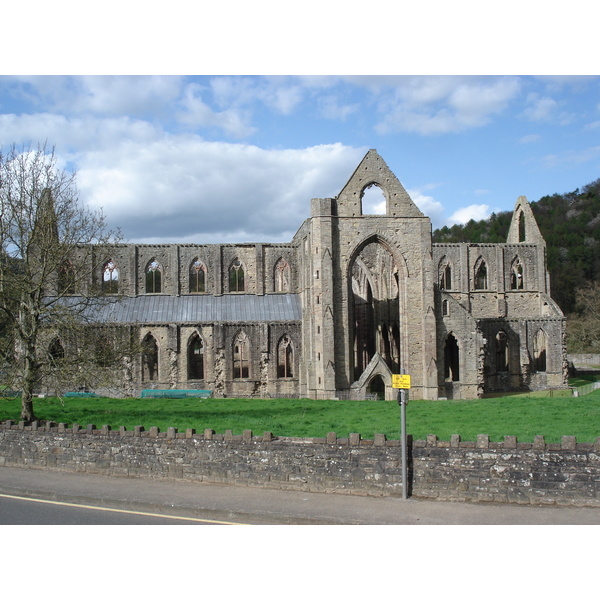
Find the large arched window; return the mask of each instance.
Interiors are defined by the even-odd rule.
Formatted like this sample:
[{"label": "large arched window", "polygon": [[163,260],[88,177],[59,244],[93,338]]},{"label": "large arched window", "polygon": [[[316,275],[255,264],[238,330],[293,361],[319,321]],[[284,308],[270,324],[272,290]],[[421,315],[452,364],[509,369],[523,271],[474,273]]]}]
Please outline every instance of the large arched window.
[{"label": "large arched window", "polygon": [[154,337],[149,332],[145,337],[142,343],[142,381],[154,381],[158,379],[158,345]]},{"label": "large arched window", "polygon": [[153,258],[148,264],[146,268],[146,293],[161,293],[162,289],[162,268],[160,264]]},{"label": "large arched window", "polygon": [[102,281],[102,289],[104,293],[110,294],[114,294],[118,293],[119,281],[119,271],[114,261],[110,260],[103,266]]},{"label": "large arched window", "polygon": [[245,276],[244,267],[240,260],[236,258],[231,264],[229,271],[229,292],[241,292],[245,291]]},{"label": "large arched window", "polygon": [[[376,353],[380,354],[392,370],[398,367],[399,351],[399,340],[397,324],[399,312],[399,287],[398,270],[393,256],[387,246],[375,237],[365,243],[350,264],[350,315],[352,331],[349,341],[352,345],[350,349],[353,357],[353,380],[358,381]],[[392,330],[395,334],[389,337]]]},{"label": "large arched window", "polygon": [[544,331],[540,329],[536,334],[534,341],[534,350],[533,354],[534,362],[534,371],[539,372],[545,372],[547,367],[547,356],[546,337]]},{"label": "large arched window", "polygon": [[286,334],[279,341],[277,353],[277,374],[278,378],[293,378],[293,367],[294,357],[293,346],[291,338]]},{"label": "large arched window", "polygon": [[486,263],[484,259],[480,257],[476,263],[474,273],[474,281],[476,290],[488,290],[488,274],[487,267]]},{"label": "large arched window", "polygon": [[204,263],[197,258],[191,263],[189,274],[189,293],[206,293],[206,279],[207,269]]},{"label": "large arched window", "polygon": [[233,344],[233,376],[235,379],[244,378],[248,378],[250,375],[250,346],[248,337],[244,332],[240,332],[235,338]]},{"label": "large arched window", "polygon": [[288,263],[284,258],[280,258],[275,265],[274,270],[274,292],[288,292],[290,288],[290,268]]},{"label": "large arched window", "polygon": [[188,344],[188,379],[204,379],[204,346],[201,338],[198,333],[194,333],[191,337]]}]

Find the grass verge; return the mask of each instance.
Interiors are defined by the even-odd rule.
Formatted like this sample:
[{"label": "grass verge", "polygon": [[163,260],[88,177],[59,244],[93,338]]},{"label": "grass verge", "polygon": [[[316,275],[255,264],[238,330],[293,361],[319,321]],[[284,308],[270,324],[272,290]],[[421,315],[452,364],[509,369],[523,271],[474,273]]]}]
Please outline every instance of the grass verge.
[{"label": "grass verge", "polygon": [[[35,401],[37,419],[73,424],[102,426],[107,425],[114,429],[124,426],[129,430],[140,424],[147,429],[155,425],[163,431],[174,426],[180,431],[191,428],[201,433],[206,427],[220,433],[230,430],[237,436],[246,428],[259,435],[268,430],[277,436],[302,437],[325,437],[328,432],[336,432],[339,437],[345,437],[352,432],[360,433],[364,439],[373,439],[375,433],[383,433],[390,439],[399,439],[400,409],[396,402],[361,402],[351,401],[268,399],[165,399],[48,398]],[[449,440],[451,435],[459,434],[461,439],[475,441],[477,434],[488,434],[491,441],[502,441],[505,435],[514,435],[522,442],[532,442],[535,435],[544,435],[547,443],[558,443],[563,435],[575,435],[579,442],[592,443],[600,434],[600,391],[581,397],[551,397],[535,394],[515,395],[474,400],[449,400],[436,402],[412,399],[407,406],[407,432],[415,439],[424,439],[429,434],[436,434],[441,440]],[[19,420],[20,399],[0,399],[0,420]]]}]

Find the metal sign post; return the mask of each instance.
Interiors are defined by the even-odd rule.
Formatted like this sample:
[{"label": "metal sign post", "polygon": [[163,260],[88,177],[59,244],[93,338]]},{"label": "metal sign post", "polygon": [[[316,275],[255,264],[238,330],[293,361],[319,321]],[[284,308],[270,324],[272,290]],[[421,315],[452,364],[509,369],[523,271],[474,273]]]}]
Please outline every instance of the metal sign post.
[{"label": "metal sign post", "polygon": [[392,375],[392,387],[399,389],[398,402],[400,406],[401,422],[400,435],[401,443],[402,465],[402,491],[403,499],[408,499],[407,478],[407,462],[406,439],[406,390],[411,388],[410,375],[403,374],[399,375]]}]

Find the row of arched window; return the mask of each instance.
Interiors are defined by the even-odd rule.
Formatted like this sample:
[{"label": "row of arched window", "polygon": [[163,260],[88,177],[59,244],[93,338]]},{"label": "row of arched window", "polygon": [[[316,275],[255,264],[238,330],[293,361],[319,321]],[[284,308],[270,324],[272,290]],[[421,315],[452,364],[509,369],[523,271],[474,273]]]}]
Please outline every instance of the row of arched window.
[{"label": "row of arched window", "polygon": [[[483,257],[479,257],[475,263],[473,274],[474,288],[477,290],[487,290],[489,285],[487,263]],[[450,291],[454,290],[453,279],[453,271],[451,262],[444,257],[440,263],[439,272],[439,286],[441,290]],[[510,276],[510,290],[516,290],[524,289],[524,274],[523,265],[518,257],[512,261]]]},{"label": "row of arched window", "polygon": [[[250,339],[244,331],[240,331],[234,338],[231,348],[232,379],[246,379],[252,377],[252,356]],[[200,380],[206,378],[205,365],[205,345],[201,336],[195,332],[190,336],[187,346],[187,380]],[[153,335],[149,332],[145,337],[142,344],[143,351],[142,356],[142,381],[153,381],[159,379],[159,346]],[[294,378],[294,346],[289,335],[285,334],[280,339],[277,345],[277,378]]]},{"label": "row of arched window", "polygon": [[[205,263],[196,257],[191,263],[188,272],[188,293],[193,294],[205,293],[207,289],[208,270]],[[147,263],[145,270],[145,292],[152,294],[163,293],[163,269],[160,263],[154,258]],[[240,259],[236,258],[231,263],[228,270],[228,292],[238,293],[247,291],[246,267]],[[275,264],[273,272],[273,292],[289,292],[291,279],[289,263],[282,257]],[[102,272],[102,285],[104,293],[115,294],[119,291],[120,273],[115,261],[111,259],[104,264]]]}]

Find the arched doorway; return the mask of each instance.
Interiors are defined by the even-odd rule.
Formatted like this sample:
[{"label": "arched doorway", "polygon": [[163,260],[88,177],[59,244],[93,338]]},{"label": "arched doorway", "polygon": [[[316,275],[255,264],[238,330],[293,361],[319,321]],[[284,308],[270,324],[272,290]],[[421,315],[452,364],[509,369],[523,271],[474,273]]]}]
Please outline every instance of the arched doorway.
[{"label": "arched doorway", "polygon": [[369,393],[373,399],[380,400],[385,400],[385,383],[381,375],[377,375],[369,382]]}]

